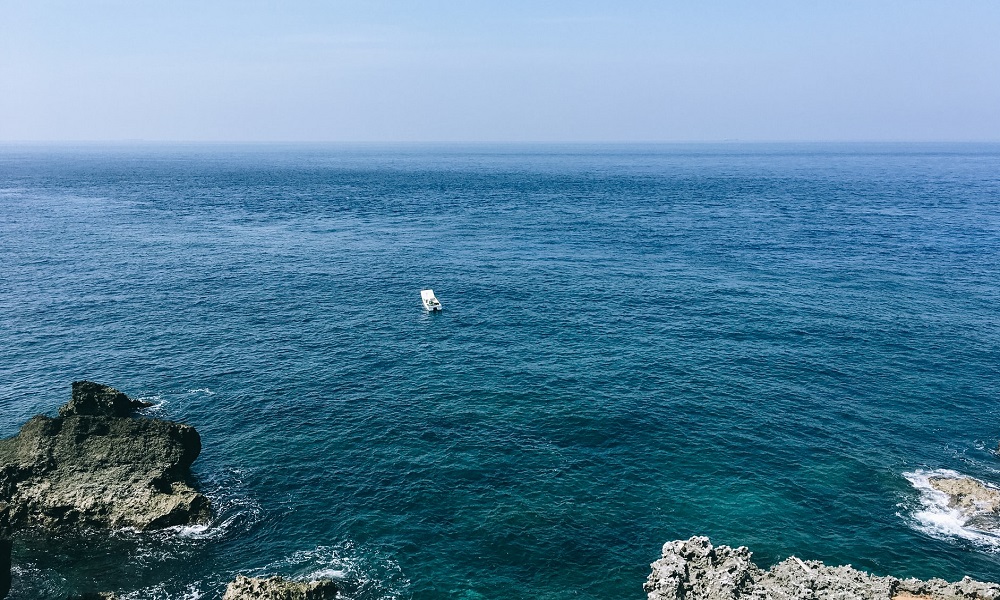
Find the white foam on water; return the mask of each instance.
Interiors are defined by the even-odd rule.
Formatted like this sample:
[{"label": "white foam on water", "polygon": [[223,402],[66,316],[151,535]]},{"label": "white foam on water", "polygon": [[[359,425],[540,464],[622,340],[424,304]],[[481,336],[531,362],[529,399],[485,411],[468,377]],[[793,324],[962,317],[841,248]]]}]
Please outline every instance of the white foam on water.
[{"label": "white foam on water", "polygon": [[158,584],[150,587],[130,592],[120,593],[119,597],[126,600],[199,600],[205,596],[205,592],[200,589],[197,584],[189,584],[185,590],[179,596],[174,593],[169,592],[164,584]]},{"label": "white foam on water", "polygon": [[147,395],[143,395],[133,398],[135,400],[153,404],[151,406],[140,409],[140,414],[153,414],[161,412],[166,404],[168,403],[160,394],[149,394]]},{"label": "white foam on water", "polygon": [[[161,394],[157,393],[141,394],[132,399],[153,404],[152,406],[140,409],[140,413],[145,414],[156,414],[162,412],[166,406],[171,402]],[[208,396],[214,396],[215,392],[208,388],[187,389],[185,393],[189,395],[200,394]],[[173,394],[176,395],[181,394],[178,392]]]},{"label": "white foam on water", "polygon": [[36,600],[40,598],[66,597],[66,579],[51,568],[42,568],[35,563],[21,564],[15,564],[11,565],[12,585],[6,600]]},{"label": "white foam on water", "polygon": [[207,533],[211,530],[211,524],[201,524],[197,525],[186,525],[167,528],[178,536],[197,539],[201,539],[207,537]]},{"label": "white foam on water", "polygon": [[[208,542],[240,534],[250,528],[263,518],[263,510],[257,500],[242,488],[242,472],[235,470],[229,470],[206,482],[204,491],[214,509],[211,519],[207,524],[179,525],[152,531],[142,531],[128,527],[112,531],[110,535],[123,537],[138,544],[136,559],[151,563],[184,552],[196,552]],[[162,542],[167,542],[168,546],[164,547]]]},{"label": "white foam on water", "polygon": [[243,523],[242,527],[247,527],[260,519],[260,506],[249,500],[222,503],[210,496],[210,500],[217,508],[217,512],[209,523],[202,524],[173,526],[149,532],[145,532],[132,527],[124,527],[116,530],[111,534],[137,539],[149,536],[162,538],[166,536],[191,540],[212,540],[224,537],[238,521]]},{"label": "white foam on water", "polygon": [[334,579],[339,587],[338,598],[375,599],[386,600],[406,597],[409,583],[396,562],[377,553],[366,552],[349,542],[336,546],[319,546],[313,549],[294,552],[291,556],[273,563],[260,570],[259,576],[279,575],[302,581],[322,579]]},{"label": "white foam on water", "polygon": [[186,525],[171,527],[165,530],[179,537],[197,540],[208,539],[216,539],[225,536],[236,522],[243,522],[245,527],[260,520],[261,511],[259,505],[249,499],[241,499],[224,503],[215,499],[211,499],[218,509],[213,520],[206,524]]},{"label": "white foam on water", "polygon": [[310,574],[310,578],[315,579],[345,579],[349,573],[343,569],[320,569]]},{"label": "white foam on water", "polygon": [[[933,488],[928,480],[935,477],[954,478],[966,478],[967,476],[949,469],[919,470],[902,474],[919,492],[919,506],[911,508],[912,527],[925,534],[938,539],[962,539],[992,550],[1000,550],[1000,536],[994,533],[967,526],[970,516],[949,506],[949,496]],[[968,477],[988,487],[996,487],[987,483]]]}]

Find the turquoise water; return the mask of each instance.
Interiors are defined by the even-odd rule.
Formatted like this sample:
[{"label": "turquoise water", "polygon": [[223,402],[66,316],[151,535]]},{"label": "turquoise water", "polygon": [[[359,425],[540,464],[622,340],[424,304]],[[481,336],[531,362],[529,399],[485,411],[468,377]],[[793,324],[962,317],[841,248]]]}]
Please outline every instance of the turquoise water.
[{"label": "turquoise water", "polygon": [[[216,598],[235,573],[336,577],[349,598],[640,598],[648,567],[665,541],[703,533],[718,543],[749,546],[763,565],[794,554],[888,574],[1000,580],[1000,541],[948,521],[918,488],[925,471],[948,469],[1000,484],[998,381],[1000,358],[1000,145],[745,145],[679,146],[3,146],[0,156],[0,435],[13,435],[24,421],[68,400],[71,380],[95,379],[157,403],[148,413],[197,426],[205,447],[193,470],[219,510],[208,529],[21,539],[15,551],[15,599],[57,598],[70,591],[117,590],[133,598]],[[441,314],[423,312],[418,290],[432,286],[445,307]]]}]

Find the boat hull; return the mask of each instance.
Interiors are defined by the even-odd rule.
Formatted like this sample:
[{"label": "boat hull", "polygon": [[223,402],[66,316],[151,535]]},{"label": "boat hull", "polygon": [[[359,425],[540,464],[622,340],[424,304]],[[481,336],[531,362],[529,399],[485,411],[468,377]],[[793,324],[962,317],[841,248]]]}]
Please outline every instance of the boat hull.
[{"label": "boat hull", "polygon": [[421,299],[425,309],[432,312],[435,311],[440,311],[442,307],[441,303],[437,299],[431,289],[421,290]]}]

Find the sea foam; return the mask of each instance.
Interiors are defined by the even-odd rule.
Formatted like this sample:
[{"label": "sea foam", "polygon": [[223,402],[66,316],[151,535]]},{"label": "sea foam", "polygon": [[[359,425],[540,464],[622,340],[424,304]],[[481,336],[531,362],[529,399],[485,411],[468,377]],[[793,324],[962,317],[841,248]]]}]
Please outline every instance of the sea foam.
[{"label": "sea foam", "polygon": [[[995,551],[1000,549],[1000,535],[969,526],[970,516],[949,505],[949,496],[933,488],[929,480],[934,477],[963,478],[968,476],[950,469],[939,469],[929,470],[920,469],[902,474],[919,493],[919,506],[913,507],[911,514],[912,524],[915,529],[934,538],[943,539],[961,539]],[[986,482],[976,480],[988,487],[996,487]]]},{"label": "sea foam", "polygon": [[359,547],[350,541],[334,546],[320,546],[307,550],[300,550],[261,569],[258,576],[266,576],[277,573],[294,579],[307,581],[326,578],[337,581],[341,596],[347,598],[368,598],[391,599],[406,597],[410,583],[396,561],[371,548]]}]

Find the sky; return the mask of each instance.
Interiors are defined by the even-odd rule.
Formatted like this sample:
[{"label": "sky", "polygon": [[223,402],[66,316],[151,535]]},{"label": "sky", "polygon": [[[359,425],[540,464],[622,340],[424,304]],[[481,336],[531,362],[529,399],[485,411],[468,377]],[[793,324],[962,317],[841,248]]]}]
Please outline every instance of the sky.
[{"label": "sky", "polygon": [[1000,0],[841,0],[563,1],[214,0],[0,0],[0,141],[120,141],[509,142],[806,141],[1000,141]]}]

